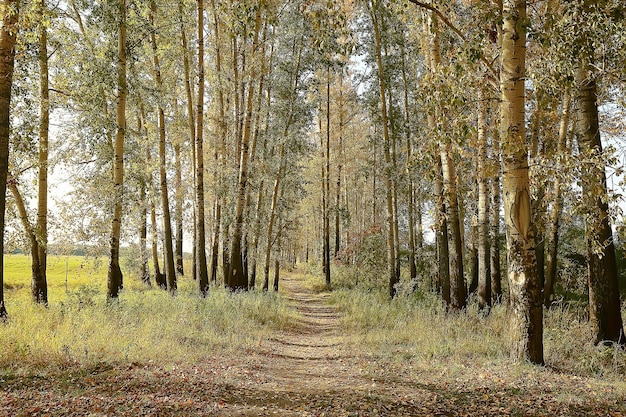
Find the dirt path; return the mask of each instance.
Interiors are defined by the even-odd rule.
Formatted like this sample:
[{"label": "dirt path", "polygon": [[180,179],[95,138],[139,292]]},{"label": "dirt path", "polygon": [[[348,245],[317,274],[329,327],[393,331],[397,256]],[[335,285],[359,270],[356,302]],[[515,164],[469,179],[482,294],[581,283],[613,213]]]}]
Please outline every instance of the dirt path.
[{"label": "dirt path", "polygon": [[499,363],[488,369],[474,367],[470,364],[431,367],[429,363],[393,362],[365,354],[359,349],[354,349],[340,326],[340,314],[325,302],[328,294],[307,290],[301,281],[286,276],[281,284],[290,305],[301,314],[294,328],[270,336],[242,356],[229,355],[210,358],[196,365],[175,366],[167,369],[154,365],[134,364],[122,367],[101,367],[44,378],[29,377],[8,382],[0,381],[0,416],[86,416],[93,417],[116,416],[301,416],[305,417],[380,416],[576,416],[585,415],[626,416],[626,392],[607,383],[552,371],[548,369],[527,371]]}]

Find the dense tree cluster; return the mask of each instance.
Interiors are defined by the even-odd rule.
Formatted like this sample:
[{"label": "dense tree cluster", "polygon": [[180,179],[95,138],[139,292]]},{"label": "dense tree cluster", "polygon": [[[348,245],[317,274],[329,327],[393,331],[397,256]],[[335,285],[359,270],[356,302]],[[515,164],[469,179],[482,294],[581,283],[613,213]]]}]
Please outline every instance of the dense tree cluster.
[{"label": "dense tree cluster", "polygon": [[[235,291],[258,287],[257,270],[263,269],[262,289],[269,289],[271,269],[277,290],[280,268],[300,261],[319,265],[328,286],[335,270],[345,267],[385,276],[391,298],[407,280],[413,290],[437,291],[451,312],[462,311],[475,293],[482,315],[505,298],[511,310],[512,356],[542,364],[543,307],[550,307],[557,286],[565,232],[583,221],[590,317],[595,342],[624,342],[617,268],[614,201],[606,173],[616,168],[614,148],[602,143],[601,133],[614,144],[623,133],[623,99],[626,52],[625,7],[619,0],[542,0],[528,5],[526,0],[458,1],[377,0],[299,1],[141,0],[48,2],[3,0],[0,51],[0,183],[12,193],[1,202],[3,231],[20,229],[32,256],[32,292],[36,302],[47,303],[46,262],[49,241],[83,244],[109,254],[108,298],[115,299],[123,287],[123,272],[176,293],[178,278],[184,274],[197,280],[200,295],[207,296],[211,285],[222,284]],[[67,173],[64,181],[70,192],[49,211],[49,174],[54,170]],[[124,271],[121,250],[134,251],[136,269]],[[192,256],[191,271],[183,268],[183,242]],[[506,240],[505,259],[500,254],[502,238]],[[6,316],[2,291],[0,314]]]}]

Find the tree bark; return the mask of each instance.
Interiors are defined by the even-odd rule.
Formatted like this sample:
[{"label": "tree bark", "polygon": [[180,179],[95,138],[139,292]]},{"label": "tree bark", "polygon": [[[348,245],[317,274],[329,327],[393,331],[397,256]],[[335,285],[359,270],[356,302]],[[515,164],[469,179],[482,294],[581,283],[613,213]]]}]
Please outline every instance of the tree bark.
[{"label": "tree bark", "polygon": [[[445,213],[447,229],[447,240],[448,274],[450,286],[450,306],[457,311],[466,307],[467,289],[465,283],[463,267],[462,245],[459,208],[456,187],[456,174],[451,155],[451,144],[449,139],[439,142],[439,157],[441,162],[442,182],[442,194],[445,207]],[[431,71],[435,69],[441,64],[441,60],[439,47],[437,19],[433,15],[431,29],[433,39],[431,43],[430,58]],[[436,121],[432,124],[436,127]]]},{"label": "tree bark", "polygon": [[489,185],[491,201],[490,208],[490,239],[491,243],[490,248],[490,275],[492,291],[492,299],[493,303],[497,304],[501,303],[502,299],[501,273],[499,240],[500,238],[500,198],[500,159],[499,142],[494,138],[492,146],[492,162],[496,168],[495,170],[496,174],[492,177]]},{"label": "tree bark", "polygon": [[141,219],[140,232],[140,269],[139,273],[141,281],[147,286],[151,286],[148,262],[147,245],[147,212],[146,183],[143,177],[140,181],[140,202],[141,208],[140,215]]},{"label": "tree bark", "polygon": [[206,240],[205,225],[204,190],[204,166],[203,133],[204,97],[204,0],[197,0],[197,24],[198,46],[198,96],[196,106],[196,135],[195,140],[196,156],[197,160],[196,165],[196,191],[197,223],[196,228],[197,232],[196,241],[196,266],[197,280],[201,297],[207,297],[209,289],[209,281],[205,245]]},{"label": "tree bark", "polygon": [[216,283],[219,263],[219,245],[221,229],[222,213],[222,187],[224,164],[226,149],[226,144],[227,126],[224,93],[222,79],[222,67],[220,26],[218,19],[217,11],[214,0],[211,3],[213,14],[213,26],[215,42],[215,60],[217,83],[217,92],[219,111],[219,119],[218,123],[219,131],[219,144],[216,144],[214,156],[216,160],[215,163],[214,180],[215,182],[214,189],[215,194],[213,232],[212,241],[210,271],[210,280]]},{"label": "tree bark", "polygon": [[176,227],[175,246],[175,261],[176,273],[181,276],[184,275],[183,252],[183,241],[184,237],[183,222],[183,204],[184,200],[182,180],[181,149],[179,144],[174,144],[175,162],[175,223]]},{"label": "tree bark", "polygon": [[[37,259],[33,258],[33,262],[37,262],[38,273],[34,274],[31,286],[34,300],[47,305],[47,279],[46,275],[47,259],[47,243],[48,239],[47,226],[48,200],[48,173],[49,119],[50,108],[47,39],[47,29],[44,23],[39,22],[39,46],[38,57],[40,73],[40,109],[39,132],[38,173],[38,191],[37,220],[34,232],[38,247],[31,249],[38,251]],[[46,13],[45,0],[40,0],[40,11],[42,18]]]},{"label": "tree bark", "polygon": [[415,218],[414,193],[414,185],[413,176],[409,165],[412,158],[412,152],[410,120],[409,100],[408,93],[409,85],[407,77],[406,62],[404,44],[401,44],[401,67],[404,95],[404,127],[405,133],[407,166],[406,170],[407,176],[407,211],[409,231],[409,277],[416,287],[417,282],[416,249]]},{"label": "tree bark", "polygon": [[126,47],[127,42],[126,29],[126,0],[119,0],[118,6],[119,10],[118,44],[117,68],[118,86],[116,112],[116,119],[117,127],[114,145],[114,159],[113,163],[114,181],[114,208],[110,239],[110,260],[108,272],[107,295],[109,299],[117,298],[123,286],[123,276],[119,262],[119,255],[124,192],[123,188],[124,172],[124,143],[126,127],[126,115],[125,117],[127,92],[126,67],[127,54]]},{"label": "tree bark", "polygon": [[[18,3],[14,0],[2,0],[2,26],[0,30],[0,255],[4,254],[5,217],[9,148],[10,122],[10,106],[15,57],[15,47],[18,28]],[[0,256],[0,320],[7,321],[7,312],[4,297],[4,256]]]},{"label": "tree bark", "polygon": [[[184,20],[183,1],[179,0],[178,5],[178,15],[180,27],[181,41],[181,47],[183,55],[183,60],[184,78],[187,110],[187,114],[189,134],[189,141],[192,152],[193,177],[194,189],[196,188],[195,182],[197,177],[196,173],[197,167],[196,168],[197,161],[195,143],[195,115],[193,109],[193,95],[191,77],[190,73],[189,52],[187,44],[187,34],[185,29]],[[192,250],[193,254],[192,259],[192,274],[193,279],[197,279],[197,274],[196,270],[197,264],[197,246],[196,242],[197,234],[197,208],[195,204],[193,206],[193,223]]]},{"label": "tree bark", "polygon": [[[161,272],[160,266],[158,246],[158,229],[156,215],[156,205],[155,201],[156,197],[153,191],[150,199],[151,215],[151,229],[152,233],[151,246],[153,265],[155,282],[160,289],[167,289],[166,275]],[[147,150],[146,161],[149,166],[151,162],[151,154],[149,148]],[[150,178],[151,189],[154,189],[152,175],[151,173]]]},{"label": "tree bark", "polygon": [[[163,228],[163,238],[165,265],[165,272],[167,280],[167,288],[171,295],[175,295],[177,288],[175,257],[173,243],[173,236],[170,211],[169,194],[167,181],[166,162],[166,135],[165,118],[163,106],[159,103],[157,107],[158,117],[159,145],[159,166],[160,188],[161,204]],[[163,84],[160,69],[160,64],[158,56],[158,49],[156,37],[156,30],[151,30],[150,38],[153,54],[153,58],[155,82],[157,91],[162,94]],[[150,23],[154,29],[154,21],[157,10],[156,2],[153,0],[150,3]]]},{"label": "tree bark", "polygon": [[582,201],[588,211],[585,220],[585,235],[587,246],[587,255],[589,294],[589,306],[590,320],[595,344],[610,342],[625,344],[622,318],[615,251],[609,216],[608,195],[605,168],[597,157],[602,156],[602,147],[599,126],[597,88],[589,55],[579,69],[575,132],[580,155],[585,158],[592,158],[582,175]]},{"label": "tree bark", "polygon": [[482,89],[479,86],[478,121],[478,292],[479,308],[484,311],[488,312],[492,302],[491,289],[490,265],[489,232],[489,206],[488,202],[489,198],[487,166],[487,145],[486,122],[486,103]]},{"label": "tree bark", "polygon": [[31,283],[31,290],[33,301],[42,304],[47,305],[47,285],[45,285],[45,277],[40,266],[41,264],[39,243],[36,230],[32,225],[28,217],[27,209],[23,199],[19,191],[15,180],[11,179],[8,182],[8,186],[12,193],[24,228],[25,233],[30,243],[31,249],[31,274],[32,278]]},{"label": "tree bark", "polygon": [[525,96],[524,82],[525,78],[526,0],[504,0],[503,5],[503,27],[502,50],[500,124],[500,137],[502,144],[503,190],[507,240],[508,268],[508,279],[510,287],[512,319],[511,324],[512,358],[519,361],[527,361],[537,364],[543,364],[543,313],[541,299],[541,287],[538,281],[534,236],[532,221],[525,125]]},{"label": "tree bark", "polygon": [[389,123],[387,109],[386,87],[382,57],[382,52],[380,28],[376,2],[372,2],[370,9],[374,32],[375,49],[377,64],[379,88],[379,97],[381,104],[381,119],[383,130],[383,143],[385,163],[385,174],[387,229],[387,256],[388,280],[389,284],[388,289],[390,297],[394,298],[397,292],[396,285],[399,281],[396,269],[396,262],[395,241],[396,243],[393,204],[392,164],[391,153],[391,140],[389,132]]},{"label": "tree bark", "polygon": [[327,69],[326,92],[326,135],[322,183],[323,195],[322,193],[323,211],[323,256],[324,260],[323,265],[323,269],[326,285],[330,286],[331,282],[330,247],[330,209],[329,211],[330,201],[330,123],[331,119],[330,115],[331,101],[330,88],[331,84],[330,73],[330,65],[329,63]]},{"label": "tree bark", "polygon": [[[562,209],[561,182],[561,175],[555,175],[553,182],[553,193],[554,197],[550,214],[547,240],[546,267],[546,275],[544,287],[543,298],[544,306],[549,307],[552,301],[557,270],[557,260],[560,220]],[[571,102],[569,90],[566,90],[563,96],[558,139],[556,161],[562,161],[565,156],[567,145],[567,134],[569,123]],[[560,170],[560,163],[556,167]]]},{"label": "tree bark", "polygon": [[[254,92],[254,82],[256,74],[252,68],[246,101],[246,108],[242,139],[241,139],[239,163],[239,175],[237,191],[237,201],[233,235],[231,245],[231,261],[229,277],[226,285],[233,290],[248,290],[248,278],[244,266],[244,261],[243,256],[245,252],[243,235],[244,233],[244,214],[246,206],[246,198],[249,174],[248,169],[250,154],[249,150],[251,134],[251,126],[253,114]],[[253,56],[257,55],[257,50],[262,19],[261,12],[262,8],[258,7],[256,11],[254,37],[251,51]]]}]

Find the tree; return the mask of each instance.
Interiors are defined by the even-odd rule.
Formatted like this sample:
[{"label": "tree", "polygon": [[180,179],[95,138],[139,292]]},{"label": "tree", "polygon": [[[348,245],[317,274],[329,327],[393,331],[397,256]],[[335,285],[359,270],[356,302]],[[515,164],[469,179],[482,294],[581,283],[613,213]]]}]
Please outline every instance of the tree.
[{"label": "tree", "polygon": [[[245,251],[243,239],[244,229],[244,215],[246,207],[246,196],[248,184],[250,152],[251,128],[253,115],[254,93],[254,82],[257,73],[252,68],[250,78],[253,81],[249,83],[246,101],[245,116],[241,142],[240,146],[239,161],[239,174],[237,191],[235,221],[233,234],[231,244],[231,262],[229,275],[226,285],[234,290],[248,290],[248,281],[247,272],[244,267],[244,255]],[[256,8],[256,15],[254,19],[253,39],[250,59],[254,59],[257,52],[262,19],[262,8],[260,4]]]},{"label": "tree", "polygon": [[2,27],[0,31],[0,320],[6,320],[7,314],[4,297],[4,247],[5,225],[6,191],[8,172],[9,148],[11,91],[15,58],[15,47],[18,28],[18,14],[17,1],[11,0],[5,0],[0,4],[2,16]]},{"label": "tree", "polygon": [[195,192],[196,206],[196,271],[200,294],[203,298],[208,295],[209,284],[205,245],[206,240],[205,227],[204,192],[204,162],[203,139],[204,88],[204,4],[203,0],[197,0],[197,5],[198,63],[198,94],[196,106],[196,135],[195,139],[196,159],[196,188]]},{"label": "tree", "polygon": [[379,90],[381,107],[381,117],[383,133],[383,143],[385,163],[386,209],[387,211],[387,252],[389,291],[390,297],[395,297],[396,293],[396,283],[400,281],[396,268],[396,247],[395,243],[396,239],[395,235],[396,229],[394,222],[392,170],[391,141],[389,130],[389,123],[387,111],[387,100],[386,89],[382,56],[382,50],[380,30],[379,2],[368,3],[368,9],[373,26],[374,33]]},{"label": "tree", "polygon": [[119,259],[121,229],[124,192],[123,186],[124,174],[124,142],[126,131],[126,105],[127,93],[126,64],[127,56],[126,11],[126,0],[119,0],[118,7],[119,8],[117,68],[118,88],[117,94],[116,117],[117,128],[114,145],[114,207],[110,238],[110,260],[108,274],[107,295],[108,299],[116,298],[123,286],[123,277],[120,266]]},{"label": "tree", "polygon": [[484,311],[488,311],[492,301],[491,292],[490,259],[489,238],[488,232],[489,226],[489,212],[488,207],[489,193],[488,189],[487,160],[486,103],[482,87],[478,87],[479,91],[478,104],[478,116],[477,120],[478,140],[478,217],[478,290],[479,308]]},{"label": "tree", "polygon": [[[174,250],[173,245],[173,238],[169,202],[169,194],[167,182],[166,165],[166,137],[165,114],[162,103],[163,97],[159,97],[158,111],[159,155],[159,166],[160,188],[164,240],[165,270],[167,281],[167,289],[171,294],[175,294],[177,286]],[[153,0],[150,3],[150,21],[153,28],[150,37],[153,55],[155,86],[162,96],[163,93],[163,83],[161,73],[156,36],[156,29],[154,25],[154,21],[157,10],[156,2]]]},{"label": "tree", "polygon": [[500,138],[502,146],[503,194],[507,239],[508,279],[510,287],[512,318],[511,322],[512,358],[521,361],[525,360],[538,364],[543,363],[543,315],[541,295],[542,286],[538,280],[532,219],[529,183],[529,172],[526,143],[524,86],[526,35],[526,0],[503,0],[503,8],[501,73],[500,80],[501,95],[500,116]]},{"label": "tree", "polygon": [[590,321],[594,335],[594,343],[599,344],[609,341],[625,344],[623,327],[615,250],[609,218],[609,211],[605,167],[597,162],[602,153],[597,102],[598,102],[596,81],[593,74],[591,56],[582,58],[579,70],[575,130],[580,154],[591,160],[585,164],[587,169],[582,178],[582,190],[584,205],[589,210],[585,220],[585,235],[587,246],[587,255]]}]

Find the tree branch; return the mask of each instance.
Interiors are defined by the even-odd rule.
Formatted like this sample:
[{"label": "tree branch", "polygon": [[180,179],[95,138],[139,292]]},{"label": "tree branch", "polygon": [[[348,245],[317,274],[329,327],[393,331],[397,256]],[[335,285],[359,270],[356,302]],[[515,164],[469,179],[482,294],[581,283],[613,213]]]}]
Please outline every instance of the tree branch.
[{"label": "tree branch", "polygon": [[[464,35],[444,14],[431,4],[424,3],[423,1],[415,0],[407,0],[410,2],[418,6],[428,10],[437,15],[442,22],[447,26],[465,43],[469,43],[468,39]],[[497,72],[491,63],[487,60],[483,54],[481,54],[480,59],[490,72],[492,77],[491,81],[493,85],[497,90],[498,86],[496,83],[497,78],[498,80]]]}]

